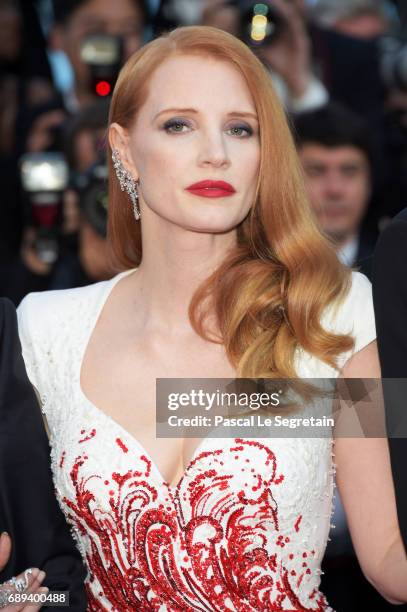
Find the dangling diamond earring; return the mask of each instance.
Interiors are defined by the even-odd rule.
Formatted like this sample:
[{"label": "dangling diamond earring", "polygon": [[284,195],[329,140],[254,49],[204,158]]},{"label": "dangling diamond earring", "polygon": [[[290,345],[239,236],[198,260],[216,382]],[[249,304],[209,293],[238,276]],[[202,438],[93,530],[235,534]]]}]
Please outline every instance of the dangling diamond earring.
[{"label": "dangling diamond earring", "polygon": [[139,198],[138,189],[138,181],[135,181],[132,176],[124,167],[117,149],[112,149],[112,159],[121,190],[127,192],[133,205],[133,211],[135,219],[139,220],[141,215],[138,203]]}]

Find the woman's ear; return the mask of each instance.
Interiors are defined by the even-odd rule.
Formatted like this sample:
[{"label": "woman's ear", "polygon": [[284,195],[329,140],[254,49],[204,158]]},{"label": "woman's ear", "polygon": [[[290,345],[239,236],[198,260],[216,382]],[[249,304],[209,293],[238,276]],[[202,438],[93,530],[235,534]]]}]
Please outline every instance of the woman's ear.
[{"label": "woman's ear", "polygon": [[138,179],[138,172],[131,155],[129,145],[129,136],[127,130],[125,129],[117,123],[112,123],[109,127],[108,139],[112,152],[115,148],[118,151],[120,159],[124,167],[132,176],[137,181]]}]

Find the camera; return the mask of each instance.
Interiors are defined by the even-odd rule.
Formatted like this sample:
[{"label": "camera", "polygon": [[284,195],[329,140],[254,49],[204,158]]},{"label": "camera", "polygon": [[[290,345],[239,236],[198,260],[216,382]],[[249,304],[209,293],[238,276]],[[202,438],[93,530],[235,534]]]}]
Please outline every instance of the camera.
[{"label": "camera", "polygon": [[51,265],[56,261],[59,253],[58,237],[62,213],[62,196],[68,184],[69,178],[68,166],[63,155],[58,153],[30,153],[22,156],[20,160],[20,174],[24,200],[29,216],[28,223],[36,228],[36,238],[34,247],[40,260]]},{"label": "camera", "polygon": [[107,187],[108,169],[105,159],[101,158],[95,163],[84,173],[76,173],[71,176],[71,185],[75,190],[79,197],[79,206],[84,216],[91,226],[101,237],[105,238],[107,233],[108,192]]},{"label": "camera", "polygon": [[247,2],[243,0],[237,3],[240,10],[240,38],[248,45],[252,47],[258,47],[271,44],[280,34],[284,27],[284,19],[272,4],[271,2]]},{"label": "camera", "polygon": [[88,65],[90,71],[91,87],[93,92],[100,97],[105,97],[111,94],[123,61],[123,40],[120,36],[116,36],[105,34],[93,34],[83,39],[80,49],[80,55],[83,62]]}]

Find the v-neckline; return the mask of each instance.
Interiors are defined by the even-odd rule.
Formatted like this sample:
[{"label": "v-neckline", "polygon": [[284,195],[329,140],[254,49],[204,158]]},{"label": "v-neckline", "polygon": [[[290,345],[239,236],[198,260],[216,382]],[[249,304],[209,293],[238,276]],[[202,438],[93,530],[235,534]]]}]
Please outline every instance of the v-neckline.
[{"label": "v-neckline", "polygon": [[106,304],[114,289],[120,280],[131,273],[137,271],[138,267],[120,273],[106,282],[106,288],[101,297],[94,312],[86,332],[84,341],[80,351],[78,362],[78,370],[76,378],[77,382],[77,392],[80,400],[83,402],[99,416],[105,419],[109,424],[117,429],[121,435],[131,440],[146,457],[155,471],[160,483],[165,485],[171,491],[176,491],[180,486],[187,472],[196,458],[207,438],[202,439],[195,449],[179,480],[175,483],[169,483],[163,476],[155,461],[139,440],[127,430],[114,418],[96,405],[90,400],[82,389],[81,380],[82,367],[87,350],[98,322]]},{"label": "v-neckline", "polygon": [[193,454],[185,467],[179,480],[175,483],[170,483],[165,479],[152,456],[138,439],[121,425],[120,423],[89,400],[82,390],[80,390],[82,400],[84,400],[90,409],[94,411],[97,416],[105,419],[109,424],[111,426],[115,427],[121,436],[126,438],[126,441],[130,440],[146,458],[151,463],[151,469],[155,471],[157,477],[160,483],[165,485],[169,491],[174,492],[178,490],[188,471],[200,452],[202,452],[202,448],[207,439],[208,438],[203,438],[194,450]]}]

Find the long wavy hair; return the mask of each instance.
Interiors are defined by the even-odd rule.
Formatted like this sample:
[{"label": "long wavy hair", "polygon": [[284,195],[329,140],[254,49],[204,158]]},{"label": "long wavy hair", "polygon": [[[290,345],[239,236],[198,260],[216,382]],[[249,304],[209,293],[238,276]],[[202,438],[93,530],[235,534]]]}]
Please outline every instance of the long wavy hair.
[{"label": "long wavy hair", "polygon": [[[260,128],[260,167],[255,201],[248,215],[237,228],[237,243],[221,264],[196,290],[189,306],[189,317],[194,330],[206,340],[224,344],[226,353],[238,377],[268,378],[296,378],[295,355],[298,346],[335,369],[339,355],[353,347],[354,342],[351,336],[331,333],[322,327],[321,320],[325,309],[340,302],[350,286],[350,272],[338,260],[333,248],[316,226],[307,199],[302,172],[286,116],[265,68],[248,47],[232,35],[212,27],[194,26],[179,28],[149,43],[132,56],[121,70],[113,95],[110,110],[109,123],[116,122],[125,128],[131,127],[148,94],[149,79],[156,68],[171,55],[191,55],[208,56],[233,65],[243,76],[253,97]],[[111,161],[111,151],[108,146],[109,172],[109,206],[108,237],[114,259],[119,269],[137,268],[142,258],[140,221],[135,222],[127,195],[121,192]],[[215,315],[218,334],[211,334],[206,322]]]}]

